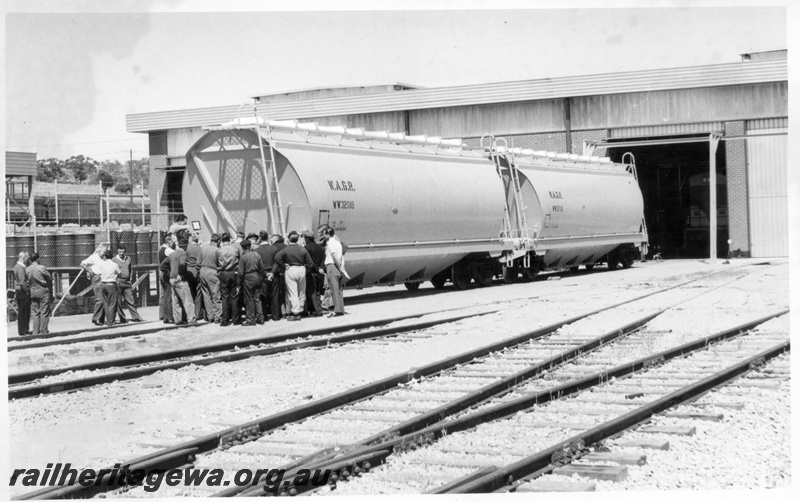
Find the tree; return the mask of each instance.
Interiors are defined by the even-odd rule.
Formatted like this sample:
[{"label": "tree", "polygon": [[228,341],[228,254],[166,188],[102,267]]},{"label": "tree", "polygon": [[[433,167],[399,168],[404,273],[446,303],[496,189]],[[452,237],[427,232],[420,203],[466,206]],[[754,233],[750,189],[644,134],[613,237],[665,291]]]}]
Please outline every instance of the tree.
[{"label": "tree", "polygon": [[[139,160],[128,160],[123,163],[117,160],[111,160],[103,161],[100,165],[100,170],[105,171],[112,175],[115,181],[115,186],[123,185],[123,188],[118,188],[117,191],[123,193],[127,190],[131,190],[129,184],[137,188],[140,183],[144,183],[145,189],[149,184],[149,159],[146,157]],[[131,174],[133,179],[131,181]]]},{"label": "tree", "polygon": [[65,176],[65,164],[62,160],[54,158],[47,159],[41,159],[37,161],[37,181],[48,182],[52,182],[55,180],[62,180]]},{"label": "tree", "polygon": [[149,165],[149,160],[148,156],[138,160],[133,160],[133,185],[137,186],[142,182],[146,189],[149,185],[149,176],[150,172]]},{"label": "tree", "polygon": [[65,163],[66,170],[70,171],[73,175],[75,179],[79,184],[86,180],[89,176],[89,175],[98,171],[99,163],[95,160],[89,157],[85,157],[82,155],[78,155],[69,158]]},{"label": "tree", "polygon": [[102,170],[97,173],[98,180],[102,183],[101,184],[104,192],[115,185],[115,181],[112,175],[107,172]]},{"label": "tree", "polygon": [[110,174],[114,179],[117,182],[128,179],[128,172],[127,167],[117,160],[106,160],[101,163],[99,167],[99,171],[104,171]]},{"label": "tree", "polygon": [[115,192],[123,194],[133,193],[133,188],[128,181],[119,181],[114,185]]}]

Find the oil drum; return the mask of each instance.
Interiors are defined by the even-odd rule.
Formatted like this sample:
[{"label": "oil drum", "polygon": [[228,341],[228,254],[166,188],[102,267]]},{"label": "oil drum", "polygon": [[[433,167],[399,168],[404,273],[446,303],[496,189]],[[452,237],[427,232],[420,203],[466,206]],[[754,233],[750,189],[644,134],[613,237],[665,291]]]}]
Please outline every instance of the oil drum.
[{"label": "oil drum", "polygon": [[58,251],[56,243],[57,235],[55,234],[43,234],[37,236],[37,250],[40,256],[39,263],[46,267],[51,268],[56,266],[56,255]]},{"label": "oil drum", "polygon": [[89,257],[93,253],[96,248],[95,241],[95,234],[92,232],[82,232],[74,234],[73,240],[75,261],[75,266],[79,266],[81,261]]},{"label": "oil drum", "polygon": [[154,263],[153,252],[154,247],[153,243],[154,233],[149,230],[139,230],[135,232],[135,237],[137,253],[135,261],[136,265],[148,265]]},{"label": "oil drum", "polygon": [[55,267],[74,267],[79,266],[79,262],[75,263],[76,258],[75,251],[75,233],[60,233],[58,234],[54,234],[55,240]]}]

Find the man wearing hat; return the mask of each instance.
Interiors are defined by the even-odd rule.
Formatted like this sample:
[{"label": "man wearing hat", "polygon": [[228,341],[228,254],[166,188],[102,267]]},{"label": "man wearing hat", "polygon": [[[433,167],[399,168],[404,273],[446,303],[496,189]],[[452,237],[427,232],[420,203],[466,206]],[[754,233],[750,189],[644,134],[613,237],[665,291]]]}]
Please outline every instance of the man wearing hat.
[{"label": "man wearing hat", "polygon": [[315,241],[315,235],[310,229],[301,231],[305,241],[305,248],[311,257],[313,265],[308,271],[306,278],[306,308],[311,316],[318,317],[323,315],[320,298],[321,293],[324,287],[324,272],[323,265],[325,257],[325,249]]},{"label": "man wearing hat", "polygon": [[255,233],[251,233],[247,235],[247,240],[249,240],[251,244],[250,247],[251,250],[254,251],[259,247],[259,235]]}]

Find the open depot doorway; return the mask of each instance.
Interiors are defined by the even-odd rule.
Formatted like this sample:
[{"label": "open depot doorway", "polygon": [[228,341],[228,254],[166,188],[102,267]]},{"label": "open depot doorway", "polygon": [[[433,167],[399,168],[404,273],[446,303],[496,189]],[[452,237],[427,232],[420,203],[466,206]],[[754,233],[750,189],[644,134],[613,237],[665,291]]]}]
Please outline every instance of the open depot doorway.
[{"label": "open depot doorway", "polygon": [[[677,143],[608,148],[607,154],[613,162],[622,162],[624,153],[631,152],[635,160],[640,188],[643,194],[645,219],[650,239],[649,246],[650,257],[659,252],[663,258],[708,258],[710,245],[709,192],[709,141],[680,142],[681,138],[698,138],[698,136],[667,136],[656,138],[652,137],[626,138],[622,140],[608,140],[609,145],[616,142],[677,140]],[[727,256],[728,212],[725,148],[717,148],[716,157],[717,187],[717,256]],[[705,134],[699,137],[707,138]]]}]

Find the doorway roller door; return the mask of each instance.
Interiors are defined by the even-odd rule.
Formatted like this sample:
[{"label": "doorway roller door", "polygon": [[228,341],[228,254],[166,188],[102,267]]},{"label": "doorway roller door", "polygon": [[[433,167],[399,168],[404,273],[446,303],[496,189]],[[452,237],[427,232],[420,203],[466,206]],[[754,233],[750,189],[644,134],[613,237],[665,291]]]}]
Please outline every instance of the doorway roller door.
[{"label": "doorway roller door", "polygon": [[[787,189],[788,175],[788,162],[787,157],[788,135],[747,139],[748,193],[750,216],[751,257],[765,257],[788,256],[788,194]],[[748,135],[786,132],[787,128],[764,129],[748,130]]]}]

